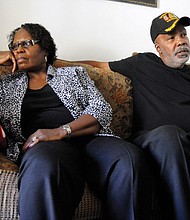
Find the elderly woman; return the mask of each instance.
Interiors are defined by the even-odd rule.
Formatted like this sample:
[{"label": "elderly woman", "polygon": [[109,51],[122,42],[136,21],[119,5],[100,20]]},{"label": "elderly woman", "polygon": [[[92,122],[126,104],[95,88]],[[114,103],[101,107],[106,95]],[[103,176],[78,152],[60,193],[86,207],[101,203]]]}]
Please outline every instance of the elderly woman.
[{"label": "elderly woman", "polygon": [[71,219],[75,209],[80,202],[83,192],[85,175],[91,187],[95,189],[105,203],[105,209],[104,218],[117,220],[149,219],[151,190],[151,183],[145,157],[142,151],[134,145],[114,136],[109,126],[112,118],[110,105],[106,102],[89,77],[85,69],[81,67],[71,67],[55,69],[52,65],[56,57],[56,46],[49,32],[42,25],[29,23],[22,25],[11,33],[9,37],[9,51],[0,53],[0,63],[4,64],[10,61],[13,65],[13,73],[2,76],[0,82],[0,121],[6,133],[7,139],[7,157],[20,165],[19,179],[19,212],[21,220],[54,220]]}]

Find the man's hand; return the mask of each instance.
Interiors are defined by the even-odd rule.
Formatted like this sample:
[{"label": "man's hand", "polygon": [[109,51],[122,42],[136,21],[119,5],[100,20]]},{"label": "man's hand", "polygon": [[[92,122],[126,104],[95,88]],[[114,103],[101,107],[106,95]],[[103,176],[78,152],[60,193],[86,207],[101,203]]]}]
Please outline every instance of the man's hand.
[{"label": "man's hand", "polygon": [[7,65],[13,65],[12,72],[15,72],[17,64],[16,65],[16,60],[13,54],[9,51],[0,51],[0,64]]}]

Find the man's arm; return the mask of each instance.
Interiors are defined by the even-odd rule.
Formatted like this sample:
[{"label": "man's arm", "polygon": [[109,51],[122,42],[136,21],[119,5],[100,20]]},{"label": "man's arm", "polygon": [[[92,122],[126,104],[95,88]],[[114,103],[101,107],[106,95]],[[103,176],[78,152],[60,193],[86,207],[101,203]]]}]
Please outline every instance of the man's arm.
[{"label": "man's arm", "polygon": [[88,60],[84,61],[74,61],[76,62],[90,65],[96,67],[101,68],[107,70],[111,71],[110,70],[110,68],[108,62],[103,62]]}]

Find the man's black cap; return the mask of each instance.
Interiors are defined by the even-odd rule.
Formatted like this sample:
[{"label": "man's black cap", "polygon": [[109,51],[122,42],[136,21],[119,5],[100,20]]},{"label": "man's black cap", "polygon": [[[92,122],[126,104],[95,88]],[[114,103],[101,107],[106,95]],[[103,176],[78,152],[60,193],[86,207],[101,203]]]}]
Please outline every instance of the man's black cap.
[{"label": "man's black cap", "polygon": [[156,37],[160,34],[167,34],[174,30],[177,24],[181,24],[183,26],[189,26],[190,24],[190,18],[188,17],[183,17],[179,18],[174,14],[170,12],[166,12],[157,17],[152,21],[152,23],[150,31],[151,38],[153,42],[155,41]]}]

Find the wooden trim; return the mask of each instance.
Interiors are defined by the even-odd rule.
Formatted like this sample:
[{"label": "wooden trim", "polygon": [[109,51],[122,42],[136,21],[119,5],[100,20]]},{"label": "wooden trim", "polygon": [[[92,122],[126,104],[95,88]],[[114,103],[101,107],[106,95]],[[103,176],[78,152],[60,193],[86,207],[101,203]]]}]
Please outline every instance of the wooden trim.
[{"label": "wooden trim", "polygon": [[113,1],[124,2],[129,3],[141,5],[153,7],[157,7],[157,1],[159,0],[110,0]]}]

